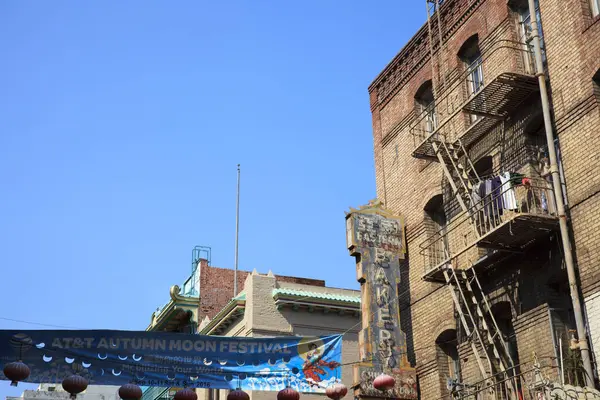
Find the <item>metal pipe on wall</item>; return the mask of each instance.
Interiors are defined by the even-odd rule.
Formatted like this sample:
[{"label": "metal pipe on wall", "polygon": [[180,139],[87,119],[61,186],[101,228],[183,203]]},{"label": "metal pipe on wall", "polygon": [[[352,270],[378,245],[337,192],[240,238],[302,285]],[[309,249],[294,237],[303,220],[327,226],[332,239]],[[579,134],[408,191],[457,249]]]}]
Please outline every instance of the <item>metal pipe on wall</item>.
[{"label": "metal pipe on wall", "polygon": [[544,122],[553,187],[559,220],[559,224],[565,261],[578,336],[578,343],[586,376],[586,386],[594,388],[593,372],[585,324],[579,294],[567,220],[555,146],[554,145],[554,134],[550,112],[548,92],[543,64],[539,27],[536,10],[535,0],[528,0],[528,4],[532,29],[531,33],[535,59],[536,75],[539,83]]}]

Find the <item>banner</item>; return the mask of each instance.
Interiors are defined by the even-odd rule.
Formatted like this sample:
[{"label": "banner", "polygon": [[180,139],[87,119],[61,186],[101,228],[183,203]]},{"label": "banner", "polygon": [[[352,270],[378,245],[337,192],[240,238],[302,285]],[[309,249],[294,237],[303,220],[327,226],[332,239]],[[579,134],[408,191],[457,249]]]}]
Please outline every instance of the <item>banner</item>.
[{"label": "banner", "polygon": [[339,381],[342,343],[341,335],[318,337],[285,337],[261,338],[209,336],[175,333],[98,330],[28,330],[24,331],[0,330],[0,380],[6,379],[1,370],[9,362],[21,360],[31,368],[31,375],[25,382],[44,383],[60,383],[66,377],[76,372],[88,379],[90,385],[121,385],[127,383],[135,383],[141,386],[234,389],[240,387],[246,390],[279,391],[288,385],[301,392],[324,392],[327,386]]}]

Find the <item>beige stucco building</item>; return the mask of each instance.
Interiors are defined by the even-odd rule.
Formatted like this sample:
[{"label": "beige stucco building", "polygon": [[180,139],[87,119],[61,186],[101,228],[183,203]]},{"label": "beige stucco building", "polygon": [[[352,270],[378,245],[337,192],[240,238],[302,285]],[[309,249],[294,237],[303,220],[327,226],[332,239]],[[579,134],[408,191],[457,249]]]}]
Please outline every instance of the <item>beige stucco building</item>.
[{"label": "beige stucco building", "polygon": [[[360,291],[333,288],[283,281],[270,272],[265,275],[254,272],[247,275],[242,291],[211,319],[207,317],[200,323],[199,334],[208,335],[262,337],[294,335],[301,336],[317,336],[335,334],[344,334],[343,338],[341,378],[348,387],[352,384],[352,363],[358,361],[358,332],[360,328]],[[199,400],[225,400],[228,390],[210,390],[198,389]],[[275,398],[276,392],[263,390],[249,391],[250,398],[254,400]],[[303,399],[318,398],[322,399],[324,395],[312,395],[302,394]],[[352,396],[350,391],[347,398]]]}]

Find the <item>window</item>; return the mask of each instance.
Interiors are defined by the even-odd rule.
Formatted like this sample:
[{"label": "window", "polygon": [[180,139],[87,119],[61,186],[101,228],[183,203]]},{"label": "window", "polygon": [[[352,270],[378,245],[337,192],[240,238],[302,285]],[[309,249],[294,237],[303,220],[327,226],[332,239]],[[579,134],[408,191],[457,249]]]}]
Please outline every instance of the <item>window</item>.
[{"label": "window", "polygon": [[[478,35],[474,35],[465,42],[459,51],[458,55],[465,65],[467,77],[467,92],[469,98],[480,92],[484,85],[484,78],[482,62],[482,58],[478,42]],[[477,121],[478,117],[471,114],[470,119],[471,123]]]},{"label": "window", "polygon": [[443,199],[443,195],[440,194],[433,197],[429,200],[424,208],[425,215],[425,219],[424,223],[427,234],[431,238],[428,242],[427,250],[429,267],[434,267],[447,259],[449,255],[448,244],[448,238],[444,231],[447,221],[444,208]]},{"label": "window", "polygon": [[591,4],[591,9],[593,18],[594,17],[596,17],[600,15],[600,0],[590,0]]},{"label": "window", "polygon": [[[517,339],[512,320],[512,308],[510,302],[506,301],[502,301],[491,306],[491,312],[495,320],[512,363],[514,366],[507,371],[510,376],[517,376],[520,372]],[[506,396],[508,394],[503,391],[508,390],[508,386],[502,386],[498,389]],[[523,391],[519,381],[517,381],[517,390],[520,394]]]},{"label": "window", "polygon": [[446,377],[447,381],[447,387],[449,390],[452,386],[452,382],[459,382],[461,379],[460,359],[458,354],[456,330],[450,329],[441,333],[436,340],[436,347],[438,372],[441,377]]},{"label": "window", "polygon": [[478,43],[478,35],[474,35],[464,43],[459,52],[459,57],[466,65],[468,77],[470,95],[478,93],[482,88],[484,84],[481,53]]},{"label": "window", "polygon": [[415,104],[417,113],[421,118],[423,128],[426,134],[430,134],[436,129],[437,121],[434,99],[432,81],[430,80],[423,83],[415,95]]},{"label": "window", "polygon": [[477,160],[473,165],[474,167],[474,171],[471,171],[470,177],[473,181],[477,181],[477,176],[482,179],[486,178],[493,174],[493,160],[492,156],[487,155]]},{"label": "window", "polygon": [[[528,73],[535,73],[535,61],[532,34],[531,14],[529,8],[527,0],[519,0],[512,3],[513,5],[513,9],[518,13],[519,31],[519,42],[523,43],[526,48],[525,59],[526,69]],[[542,48],[542,58],[544,65],[546,62],[546,56],[543,31],[539,6],[539,0],[535,0],[536,18],[538,22],[541,50]]]}]

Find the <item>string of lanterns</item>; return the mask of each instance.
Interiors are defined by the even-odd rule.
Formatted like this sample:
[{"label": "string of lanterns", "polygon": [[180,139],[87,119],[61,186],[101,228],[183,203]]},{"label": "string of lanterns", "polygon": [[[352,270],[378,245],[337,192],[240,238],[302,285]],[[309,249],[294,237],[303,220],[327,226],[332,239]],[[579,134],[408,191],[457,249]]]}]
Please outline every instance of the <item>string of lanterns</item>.
[{"label": "string of lanterns", "polygon": [[[11,381],[11,386],[17,386],[18,382],[26,380],[30,374],[30,368],[20,360],[6,364],[3,370],[4,375]],[[72,400],[76,399],[78,394],[86,390],[88,386],[88,380],[80,375],[74,374],[64,379],[62,385],[65,391],[69,393]],[[118,391],[119,397],[123,400],[140,400],[143,394],[141,388],[137,385],[129,383],[120,387]],[[386,374],[382,374],[373,380],[373,387],[378,390],[383,392],[391,390],[395,387],[395,379],[391,376]],[[333,400],[339,400],[348,394],[348,389],[343,383],[336,383],[326,388],[326,396]],[[289,386],[277,393],[277,400],[299,400],[300,396],[299,392]],[[197,395],[193,389],[185,388],[175,393],[174,400],[197,400]],[[249,395],[239,388],[228,393],[227,400],[250,400]]]}]

